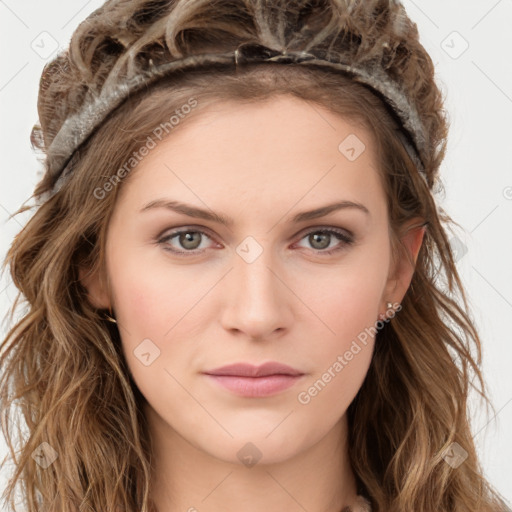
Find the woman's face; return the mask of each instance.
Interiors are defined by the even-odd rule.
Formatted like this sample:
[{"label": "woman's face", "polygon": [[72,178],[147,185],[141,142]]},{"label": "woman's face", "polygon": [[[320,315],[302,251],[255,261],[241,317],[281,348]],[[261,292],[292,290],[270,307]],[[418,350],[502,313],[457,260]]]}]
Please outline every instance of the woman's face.
[{"label": "woman's face", "polygon": [[[186,121],[148,153],[124,183],[109,225],[107,244],[107,267],[112,293],[112,307],[118,323],[126,360],[135,382],[146,399],[151,426],[164,436],[176,434],[198,449],[224,461],[241,463],[247,454],[270,464],[303,452],[340,426],[346,411],[364,381],[372,356],[376,324],[389,302],[400,303],[414,270],[404,266],[397,280],[393,279],[386,202],[377,171],[377,162],[368,133],[327,110],[288,96],[282,96],[250,105],[221,101]],[[270,361],[289,365],[301,374],[297,377],[215,377],[204,374],[225,365],[244,362],[257,366]],[[106,292],[90,284],[89,289],[99,306],[107,306]],[[422,238],[418,236],[410,244],[416,254]]]}]

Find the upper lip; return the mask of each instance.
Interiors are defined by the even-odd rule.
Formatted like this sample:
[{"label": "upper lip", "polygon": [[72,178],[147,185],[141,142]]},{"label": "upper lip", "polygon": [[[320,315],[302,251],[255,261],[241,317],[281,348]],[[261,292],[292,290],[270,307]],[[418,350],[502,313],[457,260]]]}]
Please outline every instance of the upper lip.
[{"label": "upper lip", "polygon": [[205,371],[204,373],[212,375],[240,376],[249,377],[259,377],[271,375],[289,375],[293,376],[302,375],[303,373],[285,364],[274,362],[267,362],[259,366],[257,366],[247,363],[237,363],[224,366],[211,370]]}]

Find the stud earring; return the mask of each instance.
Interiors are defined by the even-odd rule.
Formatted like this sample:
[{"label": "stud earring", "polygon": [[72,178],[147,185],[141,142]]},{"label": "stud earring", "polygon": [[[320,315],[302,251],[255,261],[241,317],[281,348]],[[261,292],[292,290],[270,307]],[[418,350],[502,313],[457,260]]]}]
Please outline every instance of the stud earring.
[{"label": "stud earring", "polygon": [[[379,317],[382,321],[383,320],[387,319],[388,317],[386,313],[383,313],[379,315]],[[393,308],[393,303],[389,302],[387,302],[386,305],[386,307],[388,310]]]}]

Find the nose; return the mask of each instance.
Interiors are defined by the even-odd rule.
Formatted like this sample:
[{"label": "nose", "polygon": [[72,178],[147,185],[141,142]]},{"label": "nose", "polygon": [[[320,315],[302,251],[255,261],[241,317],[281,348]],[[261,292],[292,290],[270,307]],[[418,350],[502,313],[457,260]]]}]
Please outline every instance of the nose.
[{"label": "nose", "polygon": [[293,322],[292,302],[295,296],[287,284],[286,273],[276,262],[272,255],[270,250],[264,250],[254,261],[249,262],[235,253],[233,257],[233,268],[226,277],[224,285],[221,321],[223,328],[239,336],[244,336],[252,340],[264,340],[281,335],[289,329]]}]

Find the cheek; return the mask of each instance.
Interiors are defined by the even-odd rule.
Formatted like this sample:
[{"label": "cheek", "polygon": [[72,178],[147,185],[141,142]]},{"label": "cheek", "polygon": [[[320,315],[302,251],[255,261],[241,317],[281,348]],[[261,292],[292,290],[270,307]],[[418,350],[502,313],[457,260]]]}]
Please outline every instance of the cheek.
[{"label": "cheek", "polygon": [[356,276],[351,279],[340,283],[335,292],[323,294],[323,305],[318,316],[322,319],[323,323],[316,321],[310,337],[319,340],[308,348],[310,361],[314,361],[314,371],[298,392],[297,401],[305,407],[305,411],[310,417],[321,418],[326,425],[334,425],[344,413],[357,394],[366,376],[373,354],[377,305],[379,296],[375,289],[375,283],[364,283]]},{"label": "cheek", "polygon": [[188,320],[187,312],[204,296],[209,287],[207,279],[193,279],[190,271],[187,272],[186,267],[173,266],[164,259],[160,254],[158,258],[147,257],[147,251],[140,250],[140,258],[134,250],[129,258],[121,258],[119,252],[112,252],[112,262],[121,261],[120,265],[112,265],[111,277],[117,320],[124,326],[129,338],[135,341],[140,338],[153,336],[157,340],[163,341],[165,337],[179,322],[180,326]]},{"label": "cheek", "polygon": [[331,269],[323,275],[317,273],[305,282],[301,292],[305,302],[318,317],[309,322],[311,338],[319,341],[306,347],[315,363],[315,372],[302,388],[298,398],[299,403],[306,405],[310,404],[315,410],[315,414],[326,414],[334,421],[346,409],[357,393],[363,382],[371,362],[377,325],[380,303],[387,276],[387,262],[384,253],[378,262],[368,250],[367,254],[359,253],[356,261]]},{"label": "cheek", "polygon": [[174,368],[191,368],[199,349],[197,341],[200,337],[200,332],[208,323],[207,315],[211,313],[207,293],[218,282],[218,275],[204,273],[200,280],[195,271],[186,266],[172,265],[159,253],[153,259],[147,250],[138,250],[123,251],[120,245],[110,253],[110,272],[116,318],[121,337],[124,355],[129,369],[140,390],[147,396],[157,396],[161,393],[163,384],[176,385],[167,371],[174,373]]},{"label": "cheek", "polygon": [[331,341],[327,344],[342,349],[352,339],[369,327],[374,326],[378,318],[381,299],[386,282],[387,268],[385,258],[376,263],[371,255],[367,256],[361,252],[355,257],[342,265],[315,272],[303,272],[301,279],[297,294],[310,312],[314,313],[317,318],[318,329],[322,329],[325,337]]},{"label": "cheek", "polygon": [[[111,280],[114,297],[115,313],[121,338],[124,356],[130,373],[138,388],[149,401],[162,396],[163,389],[175,389],[179,388],[168,372],[175,373],[171,361],[179,361],[178,366],[188,367],[189,365],[180,363],[193,351],[193,322],[198,323],[193,307],[205,292],[205,288],[199,280],[192,280],[177,268],[172,271],[161,264],[151,264],[148,259],[138,258],[133,251],[129,258],[123,258],[122,265],[111,267]],[[187,340],[187,344],[179,343],[180,340]],[[114,253],[112,261],[119,255]]]}]

